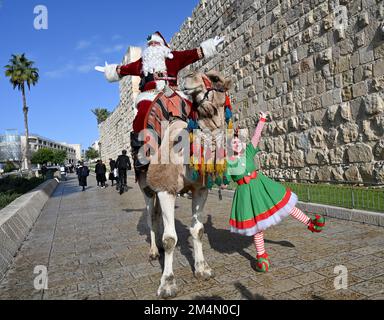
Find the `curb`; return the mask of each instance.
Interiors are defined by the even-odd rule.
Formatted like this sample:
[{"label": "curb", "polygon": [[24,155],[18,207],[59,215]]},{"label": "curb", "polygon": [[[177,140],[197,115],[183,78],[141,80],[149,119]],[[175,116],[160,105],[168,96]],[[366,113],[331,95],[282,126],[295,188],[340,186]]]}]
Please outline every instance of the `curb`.
[{"label": "curb", "polygon": [[56,179],[47,181],[31,191],[21,196],[0,211],[0,279],[2,279],[12,262],[22,243],[28,235],[46,203],[60,182]]},{"label": "curb", "polygon": [[[313,214],[320,214],[327,217],[356,222],[377,226],[384,227],[384,213],[374,212],[362,210],[344,208],[320,204],[300,202],[299,200],[297,207],[301,210],[308,213]],[[233,198],[234,191],[228,190],[222,190],[223,197],[229,198]],[[212,189],[211,193],[217,193],[220,189]]]}]

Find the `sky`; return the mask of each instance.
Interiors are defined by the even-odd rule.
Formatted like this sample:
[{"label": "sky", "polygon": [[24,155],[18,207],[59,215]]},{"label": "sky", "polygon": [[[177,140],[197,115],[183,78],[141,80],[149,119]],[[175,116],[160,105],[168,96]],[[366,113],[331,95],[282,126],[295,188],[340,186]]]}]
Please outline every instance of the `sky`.
[{"label": "sky", "polygon": [[[163,1],[147,0],[138,1],[116,0],[37,0],[0,0],[0,135],[8,129],[17,129],[20,134],[24,134],[24,128],[21,93],[13,88],[4,73],[4,67],[9,61],[11,54],[25,53],[27,58],[35,62],[35,66],[39,69],[40,79],[37,85],[27,92],[27,104],[29,108],[29,131],[59,142],[65,142],[75,144],[80,143],[83,149],[87,149],[98,137],[97,119],[89,110],[100,107],[113,111],[119,100],[119,88],[117,83],[112,84],[107,82],[103,74],[93,70],[95,65],[104,65],[105,60],[109,63],[120,63],[129,45],[144,47],[148,35],[159,30],[168,42],[177,33],[185,19],[191,15],[200,0],[167,0]],[[44,5],[47,10],[48,29],[35,29],[35,20],[41,16],[41,11],[33,12],[38,5]]]}]

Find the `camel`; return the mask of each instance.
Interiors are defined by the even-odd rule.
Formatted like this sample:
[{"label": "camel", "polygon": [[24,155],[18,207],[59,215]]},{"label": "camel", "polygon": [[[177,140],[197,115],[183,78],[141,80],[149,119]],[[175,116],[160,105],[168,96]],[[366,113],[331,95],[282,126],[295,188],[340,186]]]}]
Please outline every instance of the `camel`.
[{"label": "camel", "polygon": [[[170,161],[165,164],[161,163],[154,164],[150,163],[147,172],[139,173],[137,179],[145,201],[151,241],[149,255],[150,260],[159,259],[159,247],[162,246],[164,250],[164,268],[157,294],[161,298],[165,299],[176,297],[178,289],[173,271],[173,255],[178,239],[175,227],[175,202],[178,193],[192,192],[192,221],[190,229],[190,233],[193,239],[194,257],[195,261],[194,268],[195,277],[205,280],[214,277],[214,273],[204,258],[202,242],[204,227],[201,221],[205,204],[208,196],[208,190],[201,178],[196,181],[191,178],[191,167],[184,162],[185,156],[189,160],[189,155],[183,154],[190,151],[183,149],[177,152],[172,150],[173,142],[187,127],[187,123],[180,120],[171,122],[165,133],[164,138],[158,153],[163,154],[164,148],[169,147]],[[183,92],[191,97],[193,102],[197,105],[198,121],[200,129],[213,131],[225,128],[225,106],[226,93],[230,88],[232,80],[225,80],[220,73],[212,71],[206,74],[199,72],[190,72],[182,79],[181,88]],[[161,235],[161,241],[157,241]]]}]

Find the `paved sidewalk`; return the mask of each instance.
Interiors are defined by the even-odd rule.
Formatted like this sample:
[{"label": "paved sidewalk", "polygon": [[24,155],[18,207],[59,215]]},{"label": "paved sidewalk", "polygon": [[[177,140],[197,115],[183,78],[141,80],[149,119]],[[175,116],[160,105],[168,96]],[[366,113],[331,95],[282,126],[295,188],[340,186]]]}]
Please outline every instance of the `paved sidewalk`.
[{"label": "paved sidewalk", "polygon": [[[216,277],[208,281],[199,281],[193,277],[193,251],[188,229],[191,213],[189,199],[180,197],[177,202],[176,223],[179,241],[175,254],[174,269],[179,286],[179,299],[384,299],[384,228],[328,218],[326,230],[320,234],[313,234],[295,220],[288,218],[279,225],[266,231],[266,246],[271,258],[271,272],[265,274],[255,273],[255,250],[251,239],[228,233],[228,215],[231,203],[226,197],[220,202],[216,193],[211,193],[206,208],[204,246],[206,259],[215,271]],[[130,190],[121,197],[111,186],[104,190],[96,187],[94,177],[89,177],[90,186],[86,192],[82,192],[75,177],[71,176],[68,182],[61,183],[45,207],[28,238],[24,243],[11,268],[0,283],[0,299],[155,299],[162,269],[159,261],[148,262],[149,240],[143,199],[133,180],[129,180]],[[47,291],[34,290],[34,268],[39,265],[47,266],[49,279]],[[334,270],[339,264],[348,268],[348,289],[336,291],[334,287],[335,274]]]}]

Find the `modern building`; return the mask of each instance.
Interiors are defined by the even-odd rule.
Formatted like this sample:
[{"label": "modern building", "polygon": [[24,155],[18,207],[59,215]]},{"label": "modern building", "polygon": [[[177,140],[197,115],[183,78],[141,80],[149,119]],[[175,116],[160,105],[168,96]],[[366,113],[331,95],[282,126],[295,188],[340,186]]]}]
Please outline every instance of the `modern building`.
[{"label": "modern building", "polygon": [[[76,149],[69,145],[69,144],[57,142],[53,140],[44,137],[36,134],[30,134],[29,139],[30,148],[30,152],[32,153],[44,148],[47,148],[55,150],[62,150],[67,152],[67,158],[66,160],[68,164],[74,164],[79,160],[81,160],[76,157]],[[21,136],[21,144],[24,145],[26,144],[25,140],[26,142],[25,136]]]},{"label": "modern building", "polygon": [[[23,155],[26,145],[26,137],[18,134],[17,130],[6,130],[5,134],[0,136],[0,163],[5,163],[10,161],[15,163],[22,167],[26,167],[22,164],[23,160]],[[29,140],[30,150],[31,154],[41,149],[46,148],[57,150],[62,150],[67,152],[66,164],[73,164],[80,160],[81,160],[81,144],[68,144],[64,142],[58,142],[36,134],[29,134]]]},{"label": "modern building", "polygon": [[64,142],[63,144],[62,142],[62,144],[67,146],[75,150],[76,157],[76,161],[82,160],[83,158],[81,144],[68,144]]},{"label": "modern building", "polygon": [[21,138],[17,131],[18,130],[6,130],[4,135],[0,135],[0,163],[5,163],[9,161],[21,164],[22,159]]}]

